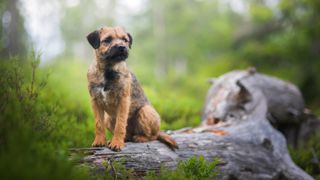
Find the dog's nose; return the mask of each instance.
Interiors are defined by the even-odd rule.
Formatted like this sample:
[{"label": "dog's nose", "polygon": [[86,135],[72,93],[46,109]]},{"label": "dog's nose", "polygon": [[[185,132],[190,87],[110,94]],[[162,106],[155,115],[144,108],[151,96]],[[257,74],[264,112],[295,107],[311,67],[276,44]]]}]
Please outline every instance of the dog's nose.
[{"label": "dog's nose", "polygon": [[127,48],[124,46],[119,46],[117,47],[119,51],[123,51]]}]

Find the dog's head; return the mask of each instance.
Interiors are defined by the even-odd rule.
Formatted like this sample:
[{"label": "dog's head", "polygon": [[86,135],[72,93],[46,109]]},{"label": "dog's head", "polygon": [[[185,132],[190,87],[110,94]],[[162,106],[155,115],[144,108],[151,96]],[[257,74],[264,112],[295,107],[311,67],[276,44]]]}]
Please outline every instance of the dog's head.
[{"label": "dog's head", "polygon": [[129,54],[129,48],[131,48],[132,42],[132,38],[130,34],[126,32],[123,28],[119,27],[104,27],[100,29],[95,31],[94,31],[87,35],[87,39],[90,44],[95,50],[97,56],[99,60],[111,62],[119,62],[127,59],[127,58]]}]

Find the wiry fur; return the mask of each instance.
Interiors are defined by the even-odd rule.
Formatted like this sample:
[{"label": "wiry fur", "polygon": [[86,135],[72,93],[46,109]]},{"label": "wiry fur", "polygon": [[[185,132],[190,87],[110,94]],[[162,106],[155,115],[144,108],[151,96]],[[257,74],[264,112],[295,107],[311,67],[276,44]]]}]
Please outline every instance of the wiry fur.
[{"label": "wiry fur", "polygon": [[117,151],[122,149],[125,141],[144,142],[157,139],[166,144],[173,149],[178,147],[175,141],[168,135],[160,131],[160,116],[148,101],[139,83],[133,73],[130,72],[125,61],[128,55],[132,42],[132,37],[121,28],[118,27],[112,28],[105,27],[91,33],[87,37],[89,42],[95,50],[96,59],[89,68],[87,75],[89,84],[88,86],[91,98],[95,121],[96,136],[92,146],[106,146],[105,133],[105,127],[114,135],[108,145],[109,148]]}]

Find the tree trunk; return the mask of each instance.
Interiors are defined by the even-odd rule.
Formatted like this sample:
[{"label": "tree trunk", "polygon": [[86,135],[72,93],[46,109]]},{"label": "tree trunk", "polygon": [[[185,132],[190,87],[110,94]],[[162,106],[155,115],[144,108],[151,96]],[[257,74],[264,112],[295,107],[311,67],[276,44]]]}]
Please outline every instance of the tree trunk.
[{"label": "tree trunk", "polygon": [[4,11],[0,13],[0,14],[2,18],[2,23],[0,26],[1,39],[2,45],[0,45],[0,56],[3,58],[7,58],[11,56],[23,55],[26,51],[25,43],[26,37],[26,33],[23,24],[23,19],[20,14],[19,10],[17,6],[18,1],[16,0],[11,0],[9,1],[4,1],[0,3],[1,7]]}]

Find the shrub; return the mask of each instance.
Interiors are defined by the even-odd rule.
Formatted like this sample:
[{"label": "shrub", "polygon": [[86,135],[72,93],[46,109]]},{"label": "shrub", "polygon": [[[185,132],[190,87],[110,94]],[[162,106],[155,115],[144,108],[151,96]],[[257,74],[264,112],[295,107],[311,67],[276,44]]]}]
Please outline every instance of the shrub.
[{"label": "shrub", "polygon": [[[65,130],[77,130],[74,117],[70,111],[63,109],[61,105],[66,102],[61,102],[59,97],[47,88],[48,80],[46,73],[42,73],[38,66],[41,58],[34,53],[28,58],[24,59],[12,58],[0,61],[0,82],[2,86],[0,90],[0,170],[1,178],[6,179],[88,179],[86,171],[77,169],[68,161],[68,143],[65,143],[70,136]],[[72,137],[78,132],[74,132]]]}]

